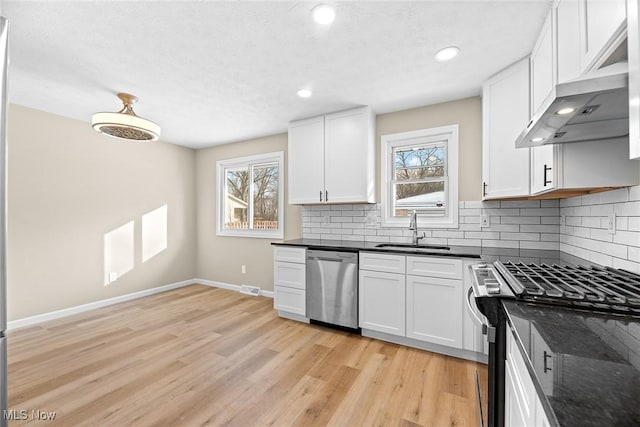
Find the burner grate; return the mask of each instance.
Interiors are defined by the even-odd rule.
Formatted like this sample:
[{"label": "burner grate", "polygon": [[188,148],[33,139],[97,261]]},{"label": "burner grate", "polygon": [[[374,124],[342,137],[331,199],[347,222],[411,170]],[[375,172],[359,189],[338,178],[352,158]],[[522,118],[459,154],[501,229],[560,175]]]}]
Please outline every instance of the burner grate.
[{"label": "burner grate", "polygon": [[522,298],[549,299],[557,302],[564,301],[569,305],[587,305],[618,310],[627,310],[640,311],[640,275],[623,270],[593,266],[587,267],[583,266],[548,264],[539,264],[516,262],[502,262],[498,261],[499,269],[506,277],[510,284],[514,285],[517,295]]}]

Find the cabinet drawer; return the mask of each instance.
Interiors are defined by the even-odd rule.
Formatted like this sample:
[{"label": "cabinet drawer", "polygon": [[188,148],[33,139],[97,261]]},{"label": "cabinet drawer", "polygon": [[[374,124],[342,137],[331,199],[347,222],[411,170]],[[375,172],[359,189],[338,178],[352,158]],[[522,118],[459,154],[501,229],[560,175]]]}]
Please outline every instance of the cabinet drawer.
[{"label": "cabinet drawer", "polygon": [[275,260],[278,261],[300,263],[304,264],[306,261],[305,257],[306,253],[306,248],[283,246],[276,246],[274,250],[275,250]]},{"label": "cabinet drawer", "polygon": [[369,252],[360,252],[359,267],[362,270],[378,271],[383,272],[396,273],[405,274],[405,261],[406,257],[401,255],[393,255]]},{"label": "cabinet drawer", "polygon": [[274,275],[274,286],[282,286],[294,288],[302,290],[306,290],[306,268],[305,264],[300,264],[296,263],[276,261]]},{"label": "cabinet drawer", "polygon": [[508,328],[506,333],[507,337],[507,359],[506,363],[510,366],[512,373],[515,386],[515,392],[522,403],[523,409],[527,418],[533,420],[535,407],[535,402],[537,398],[537,394],[531,377],[527,368],[522,354],[517,344],[510,328]]},{"label": "cabinet drawer", "polygon": [[443,258],[437,257],[408,256],[406,269],[407,274],[419,276],[437,277],[451,279],[462,279],[462,260],[458,259]]},{"label": "cabinet drawer", "polygon": [[304,290],[275,285],[274,290],[274,308],[283,311],[304,316],[306,312],[306,294]]}]

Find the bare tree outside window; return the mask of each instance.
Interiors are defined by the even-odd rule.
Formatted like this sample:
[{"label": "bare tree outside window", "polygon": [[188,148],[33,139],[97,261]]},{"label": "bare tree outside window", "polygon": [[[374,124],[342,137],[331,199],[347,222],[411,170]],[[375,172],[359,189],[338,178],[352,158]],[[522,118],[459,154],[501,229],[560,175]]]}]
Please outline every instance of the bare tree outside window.
[{"label": "bare tree outside window", "polygon": [[407,216],[411,210],[416,210],[424,214],[435,215],[444,215],[445,210],[446,152],[444,144],[437,144],[419,145],[411,147],[404,147],[394,150],[394,170],[393,185],[395,205],[394,216]]},{"label": "bare tree outside window", "polygon": [[[279,169],[277,163],[271,163],[248,166],[241,168],[226,169],[227,200],[225,201],[226,209],[225,227],[236,229],[266,229],[273,230],[278,229],[278,189]],[[253,205],[249,205],[250,191],[253,190]]]}]

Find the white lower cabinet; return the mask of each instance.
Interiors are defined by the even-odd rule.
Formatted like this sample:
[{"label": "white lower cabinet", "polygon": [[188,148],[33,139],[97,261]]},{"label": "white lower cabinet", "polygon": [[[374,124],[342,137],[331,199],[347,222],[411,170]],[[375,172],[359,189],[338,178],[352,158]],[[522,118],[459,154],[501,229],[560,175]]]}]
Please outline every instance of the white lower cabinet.
[{"label": "white lower cabinet", "polygon": [[456,280],[419,276],[407,275],[406,279],[407,297],[407,325],[406,336],[411,338],[456,348],[462,348],[462,280]]},{"label": "white lower cabinet", "polygon": [[520,350],[510,329],[507,332],[507,358],[505,362],[505,427],[548,427],[550,424],[542,405],[541,400],[537,394],[533,381],[526,367],[524,358]]},{"label": "white lower cabinet", "polygon": [[281,312],[288,313],[304,317],[306,313],[306,248],[281,246],[275,246],[274,251],[274,308]]},{"label": "white lower cabinet", "polygon": [[359,275],[359,327],[393,335],[405,336],[405,275],[403,274],[364,270],[361,269]]},{"label": "white lower cabinet", "polygon": [[[360,252],[359,291],[359,325],[365,334],[370,331],[393,335],[389,340],[395,342],[475,360],[482,360],[481,354],[485,353],[480,324],[473,323],[465,306],[466,288],[462,283],[469,280],[469,275],[463,273],[463,266],[473,262],[450,257],[407,256],[383,253]],[[372,336],[384,338],[374,333]]]}]

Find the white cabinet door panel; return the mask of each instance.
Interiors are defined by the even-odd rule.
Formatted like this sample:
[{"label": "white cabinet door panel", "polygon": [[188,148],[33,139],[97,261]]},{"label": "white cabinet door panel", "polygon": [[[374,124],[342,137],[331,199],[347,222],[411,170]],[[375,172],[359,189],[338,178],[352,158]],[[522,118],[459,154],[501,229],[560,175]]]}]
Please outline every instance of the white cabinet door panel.
[{"label": "white cabinet door panel", "polygon": [[532,106],[531,115],[536,114],[542,106],[544,100],[549,96],[553,89],[554,81],[554,63],[553,59],[554,55],[554,50],[552,34],[552,15],[550,12],[547,17],[535,47],[531,55],[531,96]]},{"label": "white cabinet door panel", "polygon": [[462,348],[462,282],[458,280],[453,280],[429,277],[407,275],[407,337],[456,348]]},{"label": "white cabinet door panel", "polygon": [[368,202],[373,201],[372,161],[373,157],[373,140],[370,136],[372,119],[368,107],[325,115],[325,177],[326,199],[327,203]]},{"label": "white cabinet door panel", "polygon": [[274,285],[279,286],[283,286],[305,290],[306,290],[306,265],[302,264],[283,262],[277,262],[275,263],[274,280]]},{"label": "white cabinet door panel", "polygon": [[407,256],[407,274],[412,275],[436,277],[451,279],[462,279],[462,260],[449,258],[438,257]]},{"label": "white cabinet door panel", "polygon": [[556,187],[556,177],[557,172],[556,168],[557,164],[556,159],[556,151],[560,149],[552,145],[545,145],[532,148],[531,153],[532,158],[531,165],[531,194],[535,194],[551,190]]},{"label": "white cabinet door panel", "polygon": [[288,137],[288,192],[290,204],[303,204],[320,203],[324,198],[324,190],[325,186],[324,179],[324,117],[318,117],[290,123]]},{"label": "white cabinet door panel", "polygon": [[483,87],[483,198],[492,198],[522,196],[529,195],[529,180],[530,160],[528,148],[515,149],[515,140],[525,128],[530,118],[529,75],[529,58],[525,58],[504,70],[487,81]]},{"label": "white cabinet door panel", "polygon": [[580,4],[581,8],[581,22],[582,26],[581,31],[581,67],[583,71],[588,70],[601,61],[602,53],[607,47],[619,34],[624,27],[626,20],[626,0],[581,0]]},{"label": "white cabinet door panel", "polygon": [[305,316],[306,298],[306,294],[304,290],[280,286],[274,286],[274,308],[286,312]]},{"label": "white cabinet door panel", "polygon": [[359,277],[359,327],[399,336],[405,336],[405,274],[400,274],[360,270]]},{"label": "white cabinet door panel", "polygon": [[382,253],[370,252],[360,252],[359,261],[359,268],[362,270],[367,270],[384,272],[404,274],[405,272],[406,257],[402,255],[394,255]]},{"label": "white cabinet door panel", "polygon": [[556,20],[557,38],[556,42],[557,56],[557,78],[558,84],[577,77],[581,74],[580,55],[580,17],[579,2],[572,0],[561,0],[556,9]]}]

